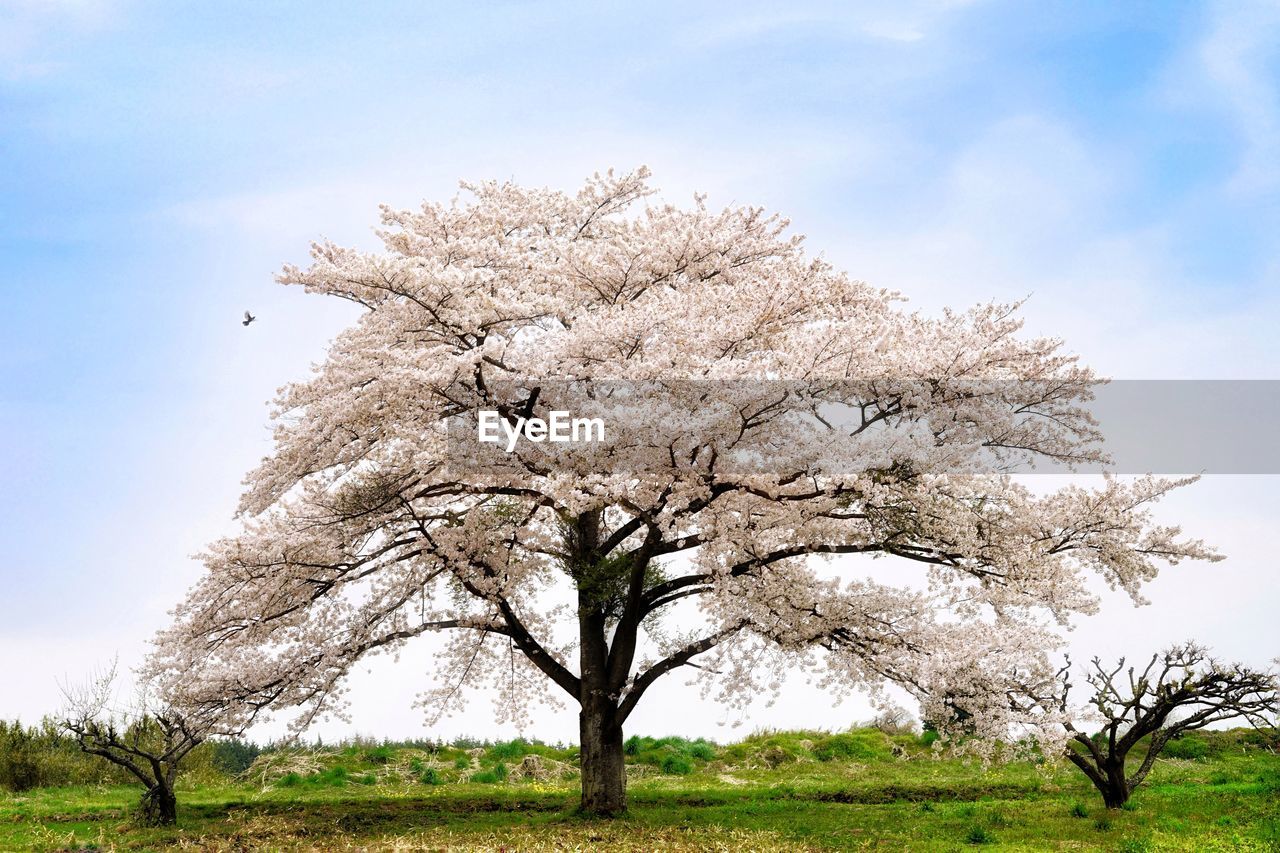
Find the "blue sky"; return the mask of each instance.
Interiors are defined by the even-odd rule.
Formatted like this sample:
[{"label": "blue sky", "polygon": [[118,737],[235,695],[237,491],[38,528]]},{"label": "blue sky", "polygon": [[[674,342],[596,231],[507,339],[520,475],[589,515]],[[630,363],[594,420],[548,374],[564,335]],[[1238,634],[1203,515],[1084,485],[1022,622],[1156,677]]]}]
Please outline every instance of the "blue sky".
[{"label": "blue sky", "polygon": [[[271,283],[281,263],[303,261],[310,238],[369,245],[378,201],[401,205],[453,195],[458,178],[506,178],[570,188],[593,170],[647,164],[670,199],[708,190],[713,203],[760,203],[788,214],[814,247],[860,278],[904,291],[923,310],[1032,295],[1025,312],[1032,330],[1057,334],[1103,372],[1122,378],[1276,378],[1280,295],[1280,3],[898,3],[562,3],[168,3],[115,0],[0,0],[0,280],[5,308],[0,344],[0,538],[6,554],[0,598],[0,662],[20,689],[0,699],[0,716],[36,716],[58,699],[52,676],[73,675],[87,655],[133,660],[197,570],[188,556],[229,527],[241,476],[267,449],[267,401],[277,386],[302,376],[351,312]],[[1240,555],[1212,570],[1240,585],[1268,582],[1261,549],[1279,500],[1274,478],[1214,478],[1177,506],[1189,528]],[[1274,594],[1203,626],[1238,654],[1261,654]],[[1147,627],[1185,619],[1175,606],[1204,592],[1193,578],[1147,608]],[[378,722],[407,732],[417,717],[407,708]],[[1119,642],[1118,621],[1084,634]],[[246,307],[261,318],[247,331],[237,321]]]}]

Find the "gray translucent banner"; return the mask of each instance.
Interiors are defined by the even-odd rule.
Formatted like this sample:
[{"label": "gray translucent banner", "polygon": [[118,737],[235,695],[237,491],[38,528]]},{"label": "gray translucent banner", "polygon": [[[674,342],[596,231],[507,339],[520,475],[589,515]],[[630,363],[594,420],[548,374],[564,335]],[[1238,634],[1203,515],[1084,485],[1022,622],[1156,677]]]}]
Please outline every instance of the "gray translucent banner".
[{"label": "gray translucent banner", "polygon": [[1280,380],[1125,380],[1099,384],[1056,378],[1039,380],[885,379],[822,381],[563,381],[458,385],[441,404],[446,417],[445,463],[459,474],[542,476],[591,471],[606,475],[636,474],[671,465],[778,476],[800,473],[841,477],[872,469],[906,465],[933,473],[967,473],[1280,474],[1280,453],[1274,439],[1280,419]]},{"label": "gray translucent banner", "polygon": [[1117,473],[1204,474],[1280,474],[1280,452],[1276,440],[1280,422],[1280,380],[1118,380],[1094,389],[1095,399],[1086,405],[1098,420],[1104,448],[1112,458],[1112,464],[1085,470],[1109,470]]}]

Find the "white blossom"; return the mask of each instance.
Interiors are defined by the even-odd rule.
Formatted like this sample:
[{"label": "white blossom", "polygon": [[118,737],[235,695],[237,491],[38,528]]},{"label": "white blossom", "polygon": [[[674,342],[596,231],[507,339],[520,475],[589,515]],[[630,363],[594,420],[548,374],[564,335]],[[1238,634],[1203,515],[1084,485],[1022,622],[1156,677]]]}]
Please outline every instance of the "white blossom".
[{"label": "white blossom", "polygon": [[[300,707],[299,725],[341,709],[343,679],[360,657],[438,630],[452,634],[426,703],[447,712],[477,679],[496,683],[508,718],[545,687],[581,703],[592,690],[605,693],[623,720],[655,678],[695,662],[727,703],[770,692],[786,667],[818,670],[832,690],[878,689],[893,682],[930,696],[950,690],[999,695],[1002,674],[1041,666],[1061,624],[1096,607],[1098,580],[1138,599],[1162,563],[1215,557],[1203,544],[1150,521],[1149,505],[1184,482],[1147,478],[1037,496],[992,462],[1102,459],[1085,403],[1098,379],[1052,340],[1023,338],[1015,306],[989,305],[932,318],[903,309],[899,295],[867,285],[806,254],[785,220],[751,207],[711,210],[700,196],[690,208],[650,203],[645,169],[624,176],[597,175],[576,195],[499,183],[464,185],[470,200],[382,212],[384,250],[372,254],[317,242],[309,268],[285,267],[279,281],[359,303],[369,309],[334,344],[312,378],[283,388],[277,401],[275,451],[248,477],[239,534],[208,546],[204,574],[161,634],[150,667],[174,697],[246,725],[271,709]],[[649,384],[662,392],[610,424],[610,446],[554,455],[544,445],[484,463],[459,458],[449,419],[471,410],[528,403],[532,391],[606,409],[620,400],[583,391],[611,383]],[[857,553],[892,560],[902,568],[902,586],[876,584],[854,574],[860,562],[815,560]],[[995,698],[981,708],[978,730],[995,738],[1025,724]],[[676,604],[696,610],[699,629],[682,632],[661,626]],[[831,406],[858,413],[858,429],[821,424]]]}]

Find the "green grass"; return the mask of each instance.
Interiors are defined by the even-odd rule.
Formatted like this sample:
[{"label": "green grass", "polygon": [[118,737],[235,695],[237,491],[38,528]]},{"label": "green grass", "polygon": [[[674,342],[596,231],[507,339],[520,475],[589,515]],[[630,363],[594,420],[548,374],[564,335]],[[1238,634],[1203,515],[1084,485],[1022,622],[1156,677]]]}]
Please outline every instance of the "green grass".
[{"label": "green grass", "polygon": [[885,760],[891,757],[892,743],[887,735],[873,729],[836,734],[823,738],[812,746],[813,755],[821,761],[844,760],[870,761]]},{"label": "green grass", "polygon": [[577,751],[526,742],[469,746],[477,755],[455,747],[335,748],[265,755],[238,780],[182,785],[178,828],[140,829],[128,820],[139,789],[120,786],[45,788],[21,794],[0,793],[0,850],[150,850],[181,846],[203,850],[498,849],[848,850],[868,848],[951,851],[977,846],[1016,850],[1280,850],[1280,757],[1258,749],[1212,749],[1200,758],[1160,760],[1128,809],[1108,811],[1078,771],[1067,765],[1044,769],[1023,763],[994,766],[937,757],[919,739],[863,732],[762,732],[730,746],[673,738],[634,738],[628,742],[630,810],[622,820],[598,821],[575,816],[576,778],[523,781],[519,769],[526,756],[573,766]]},{"label": "green grass", "polygon": [[624,743],[624,750],[630,763],[658,768],[662,773],[670,775],[688,775],[693,772],[698,764],[714,760],[717,756],[717,750],[714,744],[701,739],[693,741],[678,737],[657,738],[633,736]]}]

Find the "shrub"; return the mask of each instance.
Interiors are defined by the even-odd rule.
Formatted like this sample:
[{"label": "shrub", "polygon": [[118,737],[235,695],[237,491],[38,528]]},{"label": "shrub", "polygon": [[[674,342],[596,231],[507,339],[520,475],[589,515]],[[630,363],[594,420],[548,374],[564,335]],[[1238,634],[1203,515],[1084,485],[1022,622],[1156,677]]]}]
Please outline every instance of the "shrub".
[{"label": "shrub", "polygon": [[438,772],[435,768],[427,768],[420,772],[419,781],[424,784],[433,785],[437,785],[442,784],[443,780]]},{"label": "shrub", "polygon": [[316,778],[317,783],[338,787],[344,786],[349,779],[349,771],[344,765],[338,765],[317,775]]},{"label": "shrub", "polygon": [[1095,822],[1094,826],[1097,831],[1102,832],[1110,831],[1112,827],[1111,821],[1108,817],[1104,816],[1098,818]]},{"label": "shrub", "polygon": [[36,756],[40,750],[39,745],[32,742],[19,727],[3,745],[3,754],[0,754],[0,785],[14,792],[23,792],[42,785],[41,769]]},{"label": "shrub", "polygon": [[468,755],[460,755],[455,760],[454,765],[456,769],[465,770],[471,768],[471,761]]},{"label": "shrub", "polygon": [[501,761],[518,760],[530,752],[530,744],[523,739],[518,738],[508,742],[495,744],[488,749],[489,757]]},{"label": "shrub", "polygon": [[1086,806],[1083,803],[1077,802],[1071,808],[1070,813],[1073,817],[1082,818],[1086,818],[1089,816],[1089,812]]},{"label": "shrub", "polygon": [[1170,740],[1164,748],[1164,754],[1168,757],[1191,760],[1201,760],[1208,756],[1210,751],[1208,742],[1198,736],[1185,736]]},{"label": "shrub", "polygon": [[1127,838],[1121,841],[1119,849],[1122,853],[1149,853],[1153,848],[1152,842],[1148,839],[1138,838]]},{"label": "shrub", "polygon": [[385,765],[392,759],[392,747],[385,745],[374,748],[365,750],[364,757],[367,762],[373,764]]},{"label": "shrub", "polygon": [[663,773],[671,775],[687,775],[693,772],[693,764],[685,757],[678,754],[672,754],[665,757],[662,761],[660,767]]},{"label": "shrub", "polygon": [[[9,723],[0,719],[0,788],[17,792],[39,787],[61,786],[77,784],[132,783],[133,777],[122,768],[81,752],[73,738],[67,736],[55,721],[46,717],[38,726],[24,726],[17,721]],[[209,745],[203,744],[188,757],[188,765],[207,764],[210,756]]]},{"label": "shrub", "polygon": [[874,760],[891,758],[891,751],[886,735],[876,730],[870,729],[832,735],[814,743],[813,754],[821,761],[828,761],[840,759]]},{"label": "shrub", "polygon": [[987,844],[994,843],[995,839],[986,828],[979,824],[974,824],[969,829],[965,837],[966,842],[972,844]]},{"label": "shrub", "polygon": [[704,761],[712,761],[715,757],[715,751],[713,746],[705,741],[700,740],[691,744],[688,750],[688,754],[693,758]]},{"label": "shrub", "polygon": [[796,761],[798,757],[779,746],[770,746],[761,751],[760,756],[769,768],[775,768],[785,763]]},{"label": "shrub", "polygon": [[655,738],[644,736],[633,736],[624,743],[624,753],[636,757],[645,763],[660,763],[661,759],[658,753],[668,753],[674,751],[683,751],[689,742],[682,738],[674,737]]},{"label": "shrub", "polygon": [[208,742],[208,747],[211,753],[213,768],[230,775],[239,775],[248,769],[263,750],[257,744],[239,739],[216,739]]},{"label": "shrub", "polygon": [[[717,753],[715,745],[702,739],[692,741],[679,737],[653,738],[633,735],[624,742],[624,753],[634,759],[636,763],[647,764],[662,769],[671,762],[670,766],[690,765],[688,770],[672,771],[683,773],[692,772],[692,761],[713,761]],[[737,757],[741,758],[748,752],[739,745]]]},{"label": "shrub", "polygon": [[771,768],[807,757],[814,738],[820,738],[823,734],[802,731],[784,732],[762,730],[754,733],[737,743],[719,746],[713,743],[707,743],[717,758],[735,763],[743,763],[761,761]]}]

